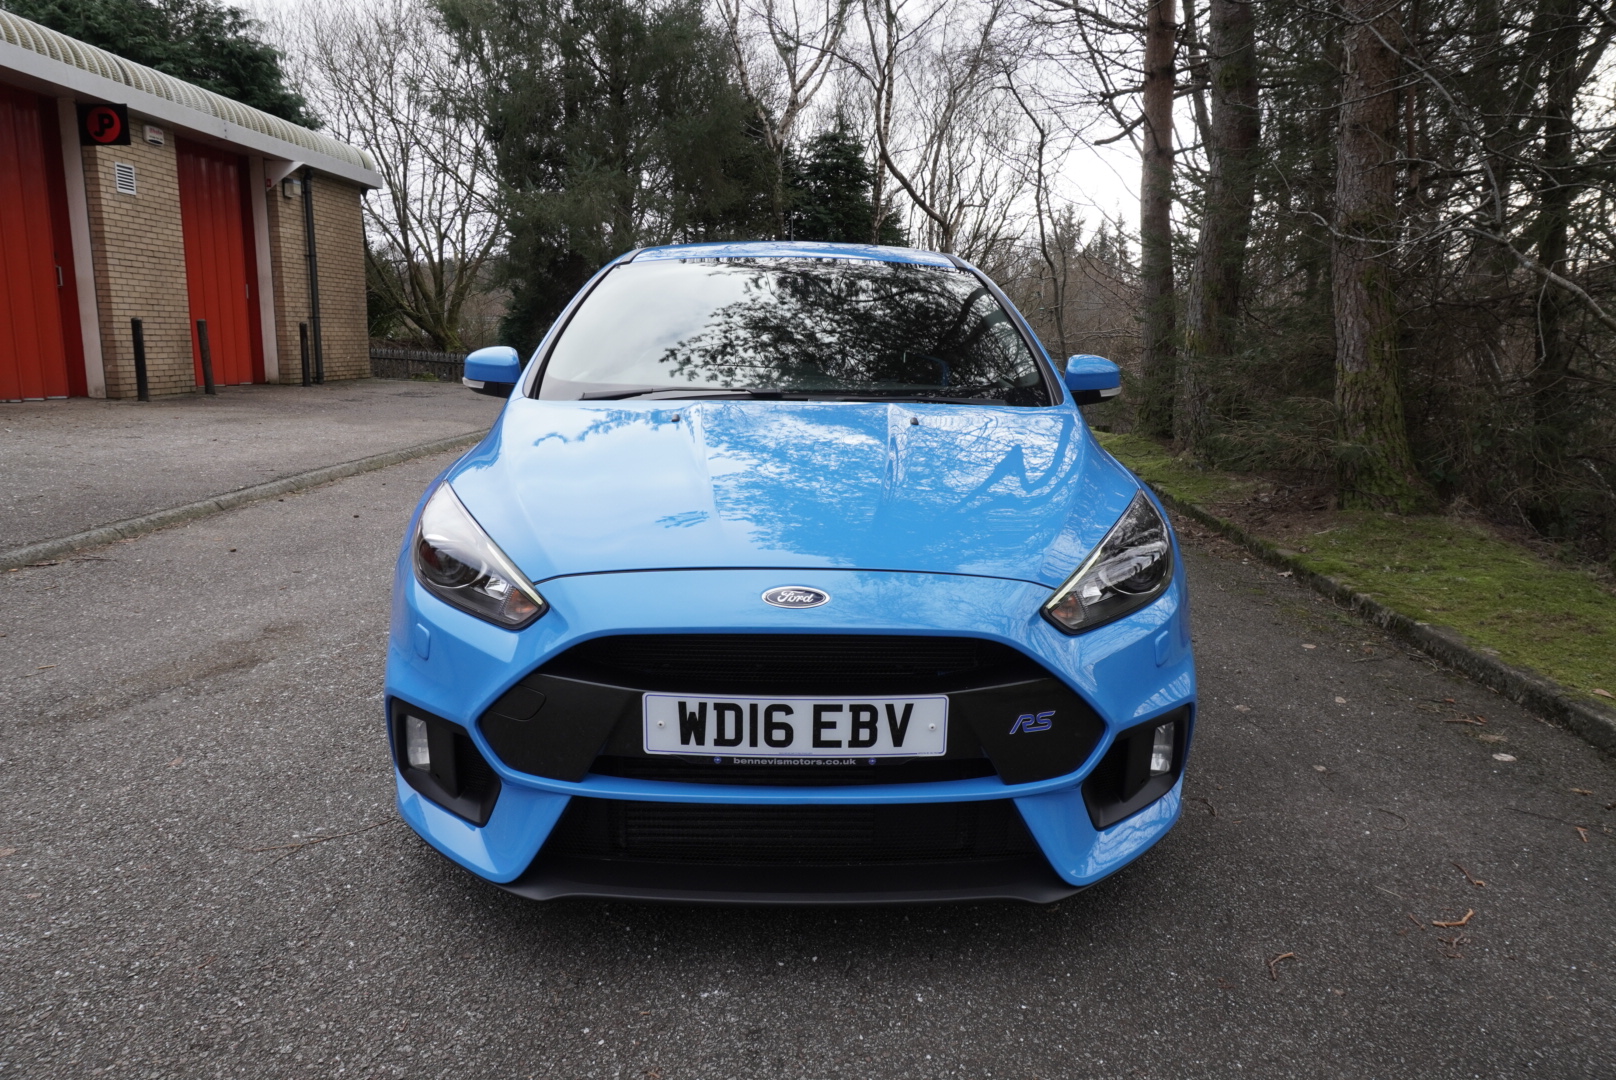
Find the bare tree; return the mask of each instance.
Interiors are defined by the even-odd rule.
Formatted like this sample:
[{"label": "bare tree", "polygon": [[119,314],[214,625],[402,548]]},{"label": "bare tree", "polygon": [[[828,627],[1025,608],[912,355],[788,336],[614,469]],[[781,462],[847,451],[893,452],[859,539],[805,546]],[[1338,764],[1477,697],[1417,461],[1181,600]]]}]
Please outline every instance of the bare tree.
[{"label": "bare tree", "polygon": [[755,110],[765,146],[771,153],[774,171],[773,210],[777,235],[786,235],[784,178],[786,158],[793,132],[833,72],[852,0],[717,0],[740,86]]},{"label": "bare tree", "polygon": [[862,0],[860,14],[865,34],[859,49],[844,49],[843,60],[866,89],[877,168],[877,208],[883,204],[887,176],[894,180],[915,210],[912,232],[921,244],[987,264],[1007,254],[1019,236],[1023,170],[1028,144],[1036,140],[1005,80],[1025,59],[1025,41],[1010,31],[1007,16],[1012,0],[952,0],[928,5],[906,0]]},{"label": "bare tree", "polygon": [[461,352],[468,343],[467,301],[487,288],[490,263],[500,249],[502,233],[496,183],[482,125],[462,107],[467,98],[465,72],[455,65],[453,48],[439,31],[435,11],[426,0],[383,0],[372,6],[307,2],[275,24],[303,92],[335,137],[365,148],[372,155],[385,186],[364,200],[371,288],[437,349]]}]

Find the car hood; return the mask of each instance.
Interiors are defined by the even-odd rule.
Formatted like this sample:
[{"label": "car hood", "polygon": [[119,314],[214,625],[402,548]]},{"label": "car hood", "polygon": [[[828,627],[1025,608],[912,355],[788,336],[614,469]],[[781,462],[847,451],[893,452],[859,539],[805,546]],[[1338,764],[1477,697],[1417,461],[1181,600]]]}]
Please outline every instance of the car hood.
[{"label": "car hood", "polygon": [[968,574],[1059,584],[1114,524],[1139,484],[1094,442],[1075,409],[745,400],[626,402],[566,402],[511,399],[489,436],[450,471],[449,480],[467,508],[502,549],[536,582],[562,575],[679,568],[836,568]]}]

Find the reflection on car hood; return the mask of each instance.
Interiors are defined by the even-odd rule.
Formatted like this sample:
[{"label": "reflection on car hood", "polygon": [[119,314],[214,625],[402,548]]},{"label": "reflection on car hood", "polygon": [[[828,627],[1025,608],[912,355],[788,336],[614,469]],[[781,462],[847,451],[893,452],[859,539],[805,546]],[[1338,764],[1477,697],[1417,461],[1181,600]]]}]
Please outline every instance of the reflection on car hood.
[{"label": "reflection on car hood", "polygon": [[1057,585],[1117,520],[1138,484],[1097,446],[1072,410],[1056,408],[733,400],[698,401],[571,402],[512,399],[488,438],[452,470],[450,480],[466,506],[507,554],[536,582],[560,575],[648,569],[737,567],[882,569],[995,576]]}]

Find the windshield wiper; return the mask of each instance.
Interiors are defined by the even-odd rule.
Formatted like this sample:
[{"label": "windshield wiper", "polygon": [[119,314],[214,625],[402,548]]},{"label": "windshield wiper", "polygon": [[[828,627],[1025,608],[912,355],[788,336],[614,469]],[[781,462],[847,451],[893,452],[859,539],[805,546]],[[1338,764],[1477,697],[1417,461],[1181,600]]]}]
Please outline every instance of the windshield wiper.
[{"label": "windshield wiper", "polygon": [[673,400],[693,398],[711,399],[734,398],[766,400],[930,403],[972,405],[1006,405],[1007,401],[997,398],[943,395],[910,390],[885,392],[875,391],[788,391],[752,388],[647,387],[629,390],[586,392],[578,400],[595,401],[656,397]]},{"label": "windshield wiper", "polygon": [[697,387],[668,387],[664,386],[618,391],[590,392],[581,394],[579,400],[619,400],[660,395],[668,395],[672,397],[735,397],[765,399],[779,399],[785,396],[782,391],[753,388],[719,388],[705,389]]},{"label": "windshield wiper", "polygon": [[823,400],[910,403],[931,403],[973,405],[1007,405],[1007,400],[1000,398],[954,396],[905,391],[890,393],[853,393],[825,395]]}]

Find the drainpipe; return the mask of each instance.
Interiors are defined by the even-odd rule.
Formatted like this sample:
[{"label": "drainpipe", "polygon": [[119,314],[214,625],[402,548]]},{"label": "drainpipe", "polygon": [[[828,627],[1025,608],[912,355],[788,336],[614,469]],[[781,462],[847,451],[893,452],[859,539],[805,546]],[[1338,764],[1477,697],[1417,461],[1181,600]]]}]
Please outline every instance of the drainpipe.
[{"label": "drainpipe", "polygon": [[306,255],[310,310],[310,325],[313,341],[314,371],[313,382],[323,385],[324,379],[320,306],[315,238],[315,223],[312,188],[313,170],[305,166],[302,173],[303,204],[306,245]]}]

